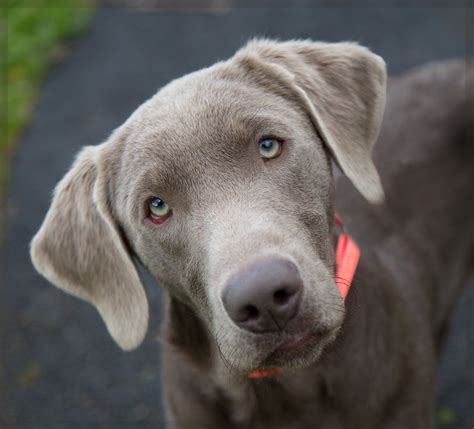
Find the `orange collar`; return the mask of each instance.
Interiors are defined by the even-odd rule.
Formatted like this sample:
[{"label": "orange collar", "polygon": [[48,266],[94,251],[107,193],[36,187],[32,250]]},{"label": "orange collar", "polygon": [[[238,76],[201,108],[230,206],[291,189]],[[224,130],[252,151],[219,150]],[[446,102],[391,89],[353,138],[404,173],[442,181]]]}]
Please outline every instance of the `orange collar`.
[{"label": "orange collar", "polygon": [[[344,233],[344,229],[342,221],[337,212],[335,216],[336,224],[342,232],[339,236],[336,248],[336,284],[343,299],[345,299],[348,293],[360,259],[360,249],[353,239],[348,235]],[[282,368],[269,368],[267,369],[263,369],[251,371],[246,375],[250,379],[257,379],[276,376],[282,374]]]},{"label": "orange collar", "polygon": [[344,233],[344,229],[342,221],[337,212],[335,216],[336,223],[340,228],[342,232],[339,236],[336,249],[336,283],[343,299],[345,299],[348,293],[358,265],[360,257],[360,249],[353,239],[348,235]]}]

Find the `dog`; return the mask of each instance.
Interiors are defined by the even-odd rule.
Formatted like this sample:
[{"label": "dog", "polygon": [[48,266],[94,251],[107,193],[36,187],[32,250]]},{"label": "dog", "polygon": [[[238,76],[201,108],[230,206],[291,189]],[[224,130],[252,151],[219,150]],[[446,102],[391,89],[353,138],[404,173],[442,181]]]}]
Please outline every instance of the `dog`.
[{"label": "dog", "polygon": [[[453,308],[474,265],[473,202],[474,157],[473,142],[474,95],[467,90],[473,87],[473,62],[455,60],[430,64],[387,82],[385,60],[364,47],[352,42],[330,43],[296,40],[284,42],[254,38],[230,59],[174,80],[143,104],[103,144],[84,148],[57,187],[49,211],[30,248],[35,268],[55,285],[95,306],[114,340],[124,351],[138,347],[147,332],[148,302],[135,265],[143,264],[167,292],[163,337],[163,372],[166,394],[167,421],[172,428],[434,428],[434,397],[437,361]],[[336,244],[344,235],[360,253],[353,281],[337,277]],[[345,300],[337,286],[339,280],[350,288]],[[342,219],[344,230],[336,226],[336,214]]]}]

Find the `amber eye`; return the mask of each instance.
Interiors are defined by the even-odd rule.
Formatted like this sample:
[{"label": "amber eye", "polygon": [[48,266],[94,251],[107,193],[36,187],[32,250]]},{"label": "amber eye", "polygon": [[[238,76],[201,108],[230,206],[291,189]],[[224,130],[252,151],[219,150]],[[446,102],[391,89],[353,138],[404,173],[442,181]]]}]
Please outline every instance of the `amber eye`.
[{"label": "amber eye", "polygon": [[165,221],[169,217],[171,213],[171,209],[167,203],[161,199],[156,197],[154,197],[149,200],[148,204],[149,214],[150,219],[156,223],[161,223]]},{"label": "amber eye", "polygon": [[281,151],[281,146],[282,146],[281,142],[276,139],[272,138],[264,138],[259,143],[259,151],[262,158],[266,159],[270,159],[275,158],[280,155]]}]

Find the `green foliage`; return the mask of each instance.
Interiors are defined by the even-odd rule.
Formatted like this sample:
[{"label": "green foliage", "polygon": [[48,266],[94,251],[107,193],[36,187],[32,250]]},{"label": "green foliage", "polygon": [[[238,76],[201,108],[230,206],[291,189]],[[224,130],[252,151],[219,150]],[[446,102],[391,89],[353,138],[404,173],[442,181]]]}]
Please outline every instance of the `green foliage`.
[{"label": "green foliage", "polygon": [[437,410],[437,421],[440,427],[441,426],[449,426],[455,423],[457,419],[456,416],[455,412],[451,409],[447,407],[442,407]]},{"label": "green foliage", "polygon": [[28,120],[33,105],[36,99],[41,80],[49,65],[64,54],[63,43],[84,28],[94,9],[92,1],[76,0],[8,0],[6,6],[1,6],[0,27],[0,70],[2,74],[0,90],[0,184],[4,181],[6,161],[15,139]]}]

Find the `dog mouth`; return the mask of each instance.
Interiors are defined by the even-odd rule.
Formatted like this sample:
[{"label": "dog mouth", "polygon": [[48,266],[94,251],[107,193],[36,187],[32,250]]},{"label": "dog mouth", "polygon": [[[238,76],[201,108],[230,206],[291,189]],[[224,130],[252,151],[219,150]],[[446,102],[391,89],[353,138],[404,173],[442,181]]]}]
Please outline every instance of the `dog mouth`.
[{"label": "dog mouth", "polygon": [[310,333],[306,334],[301,334],[287,340],[282,343],[268,356],[267,360],[289,360],[304,355],[308,350],[313,348],[319,343],[322,338],[322,334],[316,333]]},{"label": "dog mouth", "polygon": [[315,361],[321,352],[324,345],[328,343],[335,335],[334,330],[327,333],[311,332],[302,333],[286,339],[279,343],[270,353],[267,357],[265,357],[259,366],[260,368],[281,367],[299,367],[306,366]]}]

